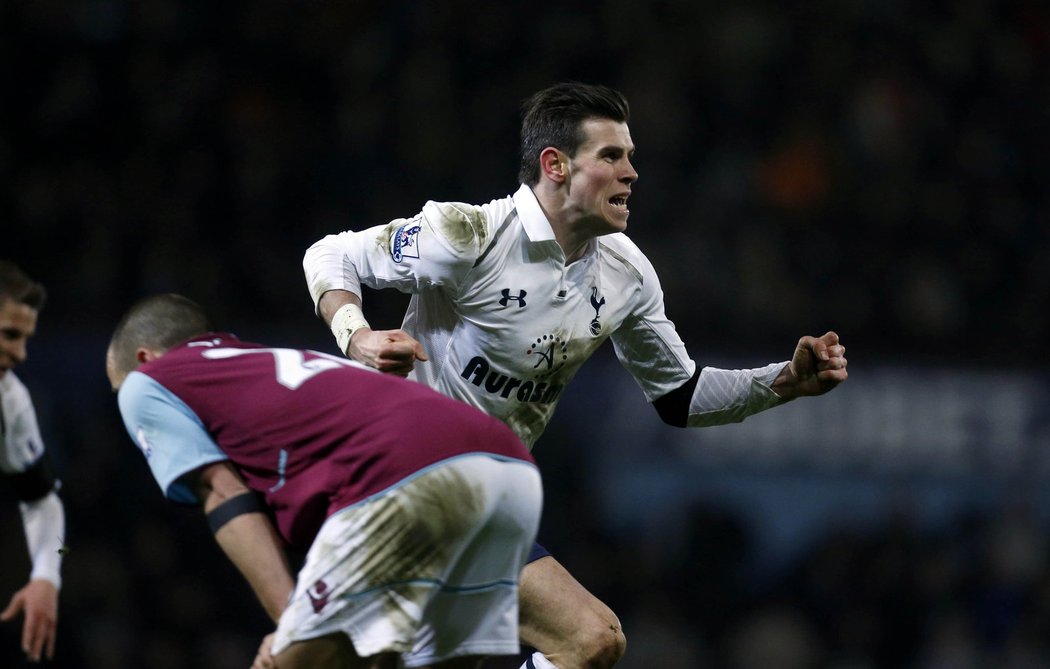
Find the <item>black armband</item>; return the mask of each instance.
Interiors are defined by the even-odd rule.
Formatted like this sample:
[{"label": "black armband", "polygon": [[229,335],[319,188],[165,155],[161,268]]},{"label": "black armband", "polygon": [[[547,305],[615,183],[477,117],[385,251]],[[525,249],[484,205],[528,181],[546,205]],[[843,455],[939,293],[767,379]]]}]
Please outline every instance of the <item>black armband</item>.
[{"label": "black armband", "polygon": [[693,376],[680,387],[653,401],[652,404],[657,411],[663,422],[674,427],[686,427],[692,398],[702,370],[698,366]]},{"label": "black armband", "polygon": [[56,489],[56,478],[46,455],[39,457],[28,469],[21,472],[5,476],[12,482],[17,498],[22,502],[33,502],[41,499]]},{"label": "black armband", "polygon": [[258,512],[264,513],[266,508],[255,492],[248,492],[228,499],[207,513],[206,517],[211,531],[215,533],[228,522],[239,515]]}]

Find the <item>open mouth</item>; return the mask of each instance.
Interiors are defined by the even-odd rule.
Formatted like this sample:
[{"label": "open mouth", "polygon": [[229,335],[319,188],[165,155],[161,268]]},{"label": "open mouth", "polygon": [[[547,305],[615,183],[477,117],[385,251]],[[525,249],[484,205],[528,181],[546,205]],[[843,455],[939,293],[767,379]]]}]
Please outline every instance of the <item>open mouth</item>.
[{"label": "open mouth", "polygon": [[615,196],[609,199],[609,203],[616,208],[626,212],[627,210],[627,202],[628,196],[624,195],[618,195],[620,196]]}]

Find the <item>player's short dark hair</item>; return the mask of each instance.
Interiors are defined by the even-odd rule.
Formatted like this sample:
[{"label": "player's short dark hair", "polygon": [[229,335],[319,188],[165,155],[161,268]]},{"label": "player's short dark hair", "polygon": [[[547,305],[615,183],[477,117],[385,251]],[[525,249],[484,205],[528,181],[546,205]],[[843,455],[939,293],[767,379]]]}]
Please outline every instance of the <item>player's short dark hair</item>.
[{"label": "player's short dark hair", "polygon": [[42,284],[33,280],[13,262],[6,260],[0,259],[0,303],[7,299],[11,299],[19,303],[24,304],[38,311],[43,308],[47,295],[46,290]]},{"label": "player's short dark hair", "polygon": [[172,293],[164,293],[145,298],[137,302],[131,307],[118,324],[111,339],[109,350],[115,369],[125,375],[137,367],[136,351],[143,347],[158,351],[166,351],[182,341],[213,330],[213,325],[201,306],[184,296]]},{"label": "player's short dark hair", "polygon": [[522,106],[520,182],[532,186],[539,182],[540,174],[539,156],[543,149],[553,146],[573,158],[584,139],[581,124],[588,119],[606,119],[624,123],[629,122],[630,115],[628,102],[623,94],[609,87],[575,82],[566,82],[553,85],[534,94],[525,100]]}]

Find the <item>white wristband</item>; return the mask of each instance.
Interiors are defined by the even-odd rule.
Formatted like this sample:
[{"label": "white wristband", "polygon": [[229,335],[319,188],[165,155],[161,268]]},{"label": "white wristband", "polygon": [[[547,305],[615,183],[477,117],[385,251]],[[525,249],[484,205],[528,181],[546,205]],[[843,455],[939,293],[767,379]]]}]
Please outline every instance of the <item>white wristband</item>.
[{"label": "white wristband", "polygon": [[331,328],[341,352],[346,356],[349,343],[353,333],[362,328],[370,327],[359,305],[348,303],[339,308],[333,316],[331,323]]}]

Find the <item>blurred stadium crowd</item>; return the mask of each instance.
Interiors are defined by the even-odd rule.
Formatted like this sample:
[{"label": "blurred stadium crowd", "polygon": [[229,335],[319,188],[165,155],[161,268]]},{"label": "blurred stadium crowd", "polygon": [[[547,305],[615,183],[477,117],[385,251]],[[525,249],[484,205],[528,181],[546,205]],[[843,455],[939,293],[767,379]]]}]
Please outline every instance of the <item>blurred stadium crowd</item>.
[{"label": "blurred stadium crowd", "polygon": [[[1050,327],[1050,7],[1036,0],[777,2],[772,0],[563,3],[404,2],[400,3],[9,0],[1,6],[0,251],[46,284],[52,294],[21,376],[36,396],[43,429],[65,483],[69,533],[56,666],[102,669],[247,666],[266,622],[196,514],[164,503],[121,427],[101,368],[105,344],[115,320],[136,297],[159,290],[179,291],[202,301],[241,337],[333,350],[327,331],[313,315],[299,264],[304,249],[323,234],[411,215],[428,199],[483,202],[516,189],[518,101],[555,80],[576,79],[615,86],[631,99],[638,171],[629,233],[662,273],[668,312],[695,353],[745,354],[761,362],[785,357],[799,335],[837,329],[855,359],[1047,370]],[[737,567],[751,546],[746,523],[714,508],[697,508],[677,550],[602,534],[583,455],[567,463],[560,454],[545,472],[551,493],[545,518],[555,553],[623,617],[629,644],[623,667],[1050,667],[1050,556],[1038,512],[1013,509],[968,516],[935,537],[910,525],[905,514],[874,534],[831,528],[792,568],[756,584]],[[11,592],[24,575],[16,512],[4,495],[0,594]],[[365,300],[376,327],[397,326],[403,300]],[[0,665],[20,667],[14,625],[0,628]],[[568,448],[556,426],[536,447],[540,461]]]}]

